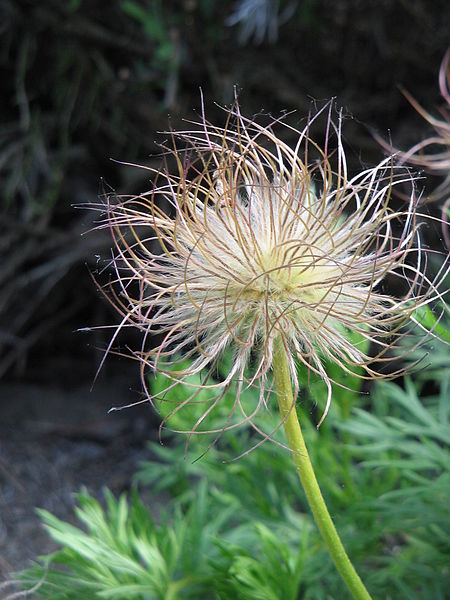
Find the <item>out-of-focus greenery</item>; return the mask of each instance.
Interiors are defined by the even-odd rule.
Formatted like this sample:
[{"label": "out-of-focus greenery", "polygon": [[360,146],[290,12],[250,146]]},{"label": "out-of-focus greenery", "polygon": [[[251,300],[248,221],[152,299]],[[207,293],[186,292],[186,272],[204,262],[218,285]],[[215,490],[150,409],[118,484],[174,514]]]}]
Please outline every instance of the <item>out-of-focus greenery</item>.
[{"label": "out-of-focus greenery", "polygon": [[[60,326],[98,303],[85,267],[98,268],[99,257],[109,252],[110,238],[105,232],[97,231],[87,236],[81,236],[93,227],[98,214],[74,209],[74,205],[97,202],[97,194],[103,191],[102,178],[111,179],[114,185],[127,185],[127,192],[144,182],[144,171],[128,169],[125,184],[110,158],[144,162],[155,149],[154,132],[167,128],[167,110],[176,110],[180,99],[180,69],[187,51],[179,30],[189,10],[183,6],[172,12],[162,3],[125,0],[103,3],[47,0],[43,2],[0,0],[0,70],[2,81],[0,143],[0,215],[3,227],[0,253],[9,259],[0,263],[0,312],[4,318],[0,324],[0,377],[14,367],[23,371],[30,351],[39,343],[47,351],[67,347],[67,337],[78,324],[86,325],[86,317],[64,332]],[[202,22],[208,17],[212,3],[200,3],[196,13]]]},{"label": "out-of-focus greenery", "polygon": [[[204,454],[205,441],[193,436],[186,451],[182,435],[172,436],[170,445],[148,444],[152,458],[141,465],[135,481],[154,498],[148,507],[135,490],[129,503],[124,495],[118,500],[106,491],[106,507],[83,491],[78,497],[76,513],[83,527],[72,526],[43,511],[43,523],[62,548],[19,576],[25,588],[39,583],[38,597],[55,600],[107,598],[121,599],[196,598],[258,600],[301,599],[342,599],[347,597],[310,515],[288,451],[268,442],[247,454],[256,440],[250,428],[226,434]],[[446,501],[450,493],[450,369],[423,370],[404,379],[404,386],[390,382],[375,384],[369,396],[353,392],[350,416],[340,409],[338,398],[318,432],[307,414],[315,397],[306,398],[298,410],[320,485],[346,548],[374,598],[445,600],[449,580],[450,536]],[[429,364],[445,355],[445,342],[432,338],[428,345]],[[417,316],[419,320],[437,325],[431,310]],[[160,375],[153,380],[155,393],[166,386]],[[449,319],[438,324],[443,333],[450,334]],[[189,426],[181,411],[177,416],[177,425]],[[267,426],[275,421],[270,412],[261,417]],[[226,398],[221,409],[223,419],[228,410]]]}]

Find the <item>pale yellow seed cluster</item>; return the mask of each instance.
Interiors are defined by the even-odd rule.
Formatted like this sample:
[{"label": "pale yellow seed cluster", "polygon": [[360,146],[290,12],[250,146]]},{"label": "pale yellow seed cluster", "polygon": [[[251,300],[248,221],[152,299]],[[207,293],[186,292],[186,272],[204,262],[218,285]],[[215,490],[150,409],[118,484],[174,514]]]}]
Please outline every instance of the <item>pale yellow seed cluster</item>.
[{"label": "pale yellow seed cluster", "polygon": [[[135,325],[143,332],[143,346],[136,355],[142,365],[143,381],[146,386],[145,368],[163,371],[176,382],[180,380],[193,387],[191,398],[176,409],[195,401],[200,390],[221,388],[222,394],[212,394],[211,405],[205,408],[206,416],[233,385],[237,397],[233,410],[242,413],[242,422],[251,422],[266,402],[271,389],[270,376],[275,338],[281,337],[287,352],[296,394],[298,390],[297,367],[300,363],[322,378],[328,388],[324,417],[331,400],[332,382],[324,365],[327,360],[338,364],[346,372],[358,366],[366,378],[393,376],[374,368],[391,361],[389,353],[404,333],[404,325],[414,322],[414,311],[440,295],[438,291],[445,269],[431,282],[422,271],[424,262],[416,216],[414,186],[408,171],[396,167],[390,158],[349,178],[341,134],[341,119],[336,126],[331,119],[331,102],[315,115],[302,131],[297,131],[297,144],[292,148],[275,135],[272,127],[264,127],[242,116],[236,103],[230,111],[225,128],[214,127],[203,120],[197,130],[177,132],[172,152],[179,172],[159,171],[154,189],[150,193],[110,204],[109,221],[116,243],[116,265],[121,292],[116,298],[123,317],[122,326]],[[391,208],[391,188],[400,183],[410,184],[411,196],[405,211]],[[233,361],[229,372],[220,382],[210,380],[226,348],[232,348]],[[325,117],[328,133],[322,146],[310,138],[310,122]],[[259,386],[259,402],[248,410],[239,398],[246,386]],[[383,292],[380,285],[387,275],[407,290],[399,299]],[[350,331],[372,345],[370,356],[362,344],[351,343]],[[190,366],[173,373],[173,368],[188,357]],[[204,416],[191,426],[193,431],[201,430]],[[156,333],[160,338],[153,348],[148,339]],[[186,144],[187,150],[176,149],[180,139]],[[194,374],[198,375],[198,384],[191,383]],[[329,145],[334,144],[331,161]]]}]

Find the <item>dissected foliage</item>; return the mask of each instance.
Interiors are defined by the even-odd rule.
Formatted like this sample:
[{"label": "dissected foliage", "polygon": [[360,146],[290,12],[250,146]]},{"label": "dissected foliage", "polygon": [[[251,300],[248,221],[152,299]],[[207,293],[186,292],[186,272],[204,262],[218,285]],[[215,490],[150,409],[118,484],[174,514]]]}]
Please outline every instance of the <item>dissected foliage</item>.
[{"label": "dissected foliage", "polygon": [[[169,446],[153,443],[148,446],[153,458],[141,465],[136,481],[152,490],[153,502],[146,507],[134,491],[130,504],[123,495],[118,501],[106,492],[106,508],[85,492],[78,496],[77,516],[83,527],[72,526],[43,511],[41,515],[50,535],[62,546],[60,550],[21,574],[22,585],[29,587],[40,582],[40,598],[72,600],[79,598],[156,599],[169,597],[255,600],[344,598],[345,592],[319,539],[300,491],[289,453],[269,443],[235,461],[249,448],[249,429],[237,435],[226,433],[220,447],[214,446],[204,455],[204,440],[192,438],[186,458],[181,436],[173,437]],[[369,397],[353,393],[351,420],[335,403],[319,433],[305,416],[313,406],[315,385],[311,385],[311,396],[303,401],[300,411],[319,480],[344,541],[375,598],[444,599],[446,595],[450,550],[446,500],[450,492],[450,411],[448,371],[441,370],[437,380],[433,371],[424,370],[418,379],[406,379],[404,388],[392,382],[378,382]],[[442,355],[445,343],[434,339],[428,360]],[[164,378],[156,376],[155,390],[165,386]],[[160,515],[155,522],[149,515],[154,511]],[[441,322],[442,331],[450,332],[450,328]]]}]

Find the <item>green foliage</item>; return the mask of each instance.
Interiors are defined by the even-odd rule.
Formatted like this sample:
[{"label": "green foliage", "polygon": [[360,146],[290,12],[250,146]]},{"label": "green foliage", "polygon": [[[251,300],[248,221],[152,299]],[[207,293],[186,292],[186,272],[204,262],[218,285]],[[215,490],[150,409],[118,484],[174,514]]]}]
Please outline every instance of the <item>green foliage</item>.
[{"label": "green foliage", "polygon": [[405,339],[401,354],[403,359],[412,364],[417,364],[414,375],[416,385],[424,384],[430,382],[445,384],[445,380],[450,368],[450,353],[449,349],[450,339],[450,316],[448,307],[439,305],[433,309],[427,306],[421,308],[416,311],[415,318],[419,325],[412,336]]},{"label": "green foliage", "polygon": [[[188,361],[180,361],[171,371],[171,378],[158,373],[151,379],[152,399],[159,413],[171,430],[190,432],[194,424],[202,417],[202,421],[196,431],[200,434],[204,434],[209,431],[221,429],[226,421],[230,418],[229,425],[236,424],[243,418],[239,411],[234,409],[236,394],[236,383],[229,388],[224,396],[218,401],[221,394],[221,388],[208,387],[197,391],[196,387],[204,381],[204,372],[184,378],[185,385],[181,384],[173,385],[177,377],[177,372],[189,367]],[[242,390],[240,394],[241,403],[246,406],[249,415],[259,402],[259,391],[254,388]],[[218,376],[224,375],[231,361],[231,353],[226,353],[220,366]],[[210,383],[215,383],[215,379],[211,379]],[[195,391],[195,398],[191,398]]]},{"label": "green foliage", "polygon": [[[359,400],[363,380],[359,377],[365,373],[361,367],[348,367],[348,371],[344,371],[339,365],[323,357],[323,364],[332,382],[334,382],[333,389],[333,404],[340,412],[343,418],[348,418],[351,408]],[[297,368],[300,383],[307,384],[303,386],[307,391],[307,396],[320,408],[324,408],[323,402],[327,395],[327,388],[322,378],[318,375],[309,371],[303,364],[299,364]],[[368,353],[370,343],[362,334],[349,330],[343,330],[342,333],[348,340],[353,345],[359,348],[363,352]]]},{"label": "green foliage", "polygon": [[164,63],[169,63],[174,51],[169,35],[166,23],[162,15],[160,3],[154,3],[145,8],[131,0],[125,0],[120,4],[123,12],[133,18],[141,25],[146,36],[157,45],[154,59],[156,63],[161,60]]},{"label": "green foliage", "polygon": [[[310,516],[288,451],[268,442],[250,452],[257,440],[250,429],[227,433],[205,453],[204,438],[193,436],[187,448],[181,435],[174,436],[169,447],[154,443],[148,445],[152,459],[142,464],[135,480],[150,491],[153,498],[150,510],[134,491],[129,505],[124,495],[117,500],[107,491],[105,497],[106,508],[85,493],[79,494],[76,514],[84,529],[67,524],[42,511],[44,524],[61,549],[20,575],[26,589],[42,579],[39,595],[44,599],[112,598],[117,599],[202,598],[214,600],[343,599],[347,596]],[[384,598],[433,600],[446,598],[449,577],[450,537],[446,500],[450,494],[450,473],[449,372],[427,381],[429,371],[420,372],[420,378],[405,378],[403,387],[394,383],[378,383],[368,397],[354,397],[351,419],[334,404],[319,432],[310,422],[303,409],[298,409],[316,473],[328,505],[350,556],[374,597]],[[433,352],[441,356],[440,343],[433,339],[428,359],[433,364]],[[160,375],[154,381],[154,391],[163,391],[166,384]],[[180,412],[177,419],[184,430],[188,427]],[[217,413],[228,410],[227,399]],[[153,511],[159,515],[156,523],[149,514]],[[446,321],[439,323],[448,332]],[[182,399],[186,390],[178,389]],[[263,419],[275,419],[268,413]]]},{"label": "green foliage", "polygon": [[[134,493],[129,507],[124,494],[116,501],[110,492],[105,493],[106,509],[85,492],[78,495],[77,518],[86,526],[86,531],[61,521],[45,511],[40,511],[41,517],[52,538],[64,546],[62,550],[45,558],[44,565],[54,564],[63,567],[66,571],[60,571],[50,568],[39,591],[42,597],[54,600],[102,598],[115,599],[174,598],[179,594],[187,598],[198,598],[199,594],[211,587],[211,572],[203,558],[218,556],[218,550],[213,541],[218,531],[229,516],[226,511],[213,515],[209,508],[206,485],[202,483],[197,490],[197,499],[184,514],[177,509],[159,524],[155,524],[148,510]],[[40,566],[27,571],[25,579],[40,577]]]},{"label": "green foliage", "polygon": [[297,599],[303,572],[304,563],[307,555],[308,532],[306,528],[302,530],[302,543],[298,551],[294,552],[287,544],[282,541],[262,523],[256,523],[255,529],[259,551],[256,557],[244,548],[221,544],[222,552],[229,558],[231,565],[228,570],[224,585],[219,588],[219,597],[225,599],[241,598],[251,600],[277,600],[281,598],[288,600],[293,600]]},{"label": "green foliage", "polygon": [[[179,384],[174,385],[178,371],[188,370],[188,361],[179,361],[171,371],[171,378],[158,373],[151,379],[152,398],[158,412],[171,430],[190,433],[198,420],[202,419],[200,426],[195,428],[197,433],[203,436],[209,431],[220,431],[226,421],[230,425],[236,425],[242,419],[242,415],[235,405],[236,393],[236,384],[232,385],[224,396],[217,402],[221,393],[220,388],[209,387],[201,390],[195,394],[195,398],[191,401],[194,390],[203,381],[205,374],[201,373],[184,378],[186,385]],[[362,374],[362,368],[353,368],[346,372],[336,364],[328,360],[323,361],[332,381],[336,382],[333,389],[334,404],[345,418],[348,417],[351,406],[358,401],[363,380],[357,376]],[[321,377],[311,372],[302,364],[297,365],[299,381],[303,389],[302,398],[306,400],[301,403],[302,406],[316,405],[322,407],[327,394],[327,388]],[[259,389],[244,387],[240,394],[240,402],[245,408],[246,414],[252,414],[259,402]],[[256,420],[259,427],[269,435],[278,439],[278,433],[272,434],[275,423],[273,416],[268,410],[261,410]],[[218,368],[218,378],[223,377],[231,369],[232,357],[231,351],[226,351]],[[359,334],[346,330],[345,334],[351,343],[360,346],[364,351],[368,351],[368,341]],[[233,436],[229,437],[228,443],[233,444]],[[271,387],[271,380],[269,376],[267,387]],[[216,436],[209,436],[213,441]]]}]

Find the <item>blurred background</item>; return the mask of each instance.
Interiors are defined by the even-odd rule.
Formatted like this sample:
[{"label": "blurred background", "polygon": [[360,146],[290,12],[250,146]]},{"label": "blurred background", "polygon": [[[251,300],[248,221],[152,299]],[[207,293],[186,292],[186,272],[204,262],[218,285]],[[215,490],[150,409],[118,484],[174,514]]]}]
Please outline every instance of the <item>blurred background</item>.
[{"label": "blurred background", "polygon": [[[107,2],[89,0],[43,1],[0,0],[0,68],[1,72],[0,181],[1,188],[0,287],[0,571],[3,575],[24,566],[29,558],[52,549],[33,511],[35,505],[46,508],[63,518],[71,519],[72,493],[85,484],[94,495],[105,485],[117,492],[129,486],[129,473],[143,453],[146,440],[157,437],[157,420],[147,405],[108,415],[108,408],[141,399],[136,364],[110,356],[94,385],[94,378],[112,330],[77,331],[117,323],[117,318],[92,281],[107,263],[111,245],[108,232],[93,230],[98,215],[79,206],[95,202],[104,189],[125,193],[141,192],[149,188],[147,172],[118,164],[115,160],[157,166],[161,130],[183,127],[183,119],[197,119],[202,88],[208,119],[221,125],[225,115],[218,105],[231,103],[236,85],[242,110],[249,117],[262,111],[278,115],[283,111],[297,111],[288,117],[289,124],[298,125],[315,102],[335,97],[348,116],[344,131],[351,170],[383,159],[384,152],[373,138],[374,131],[404,150],[428,135],[429,128],[401,93],[401,86],[432,113],[442,103],[437,82],[439,66],[450,40],[450,5],[447,1],[405,0],[114,0]],[[133,334],[120,343],[133,347]]]}]

